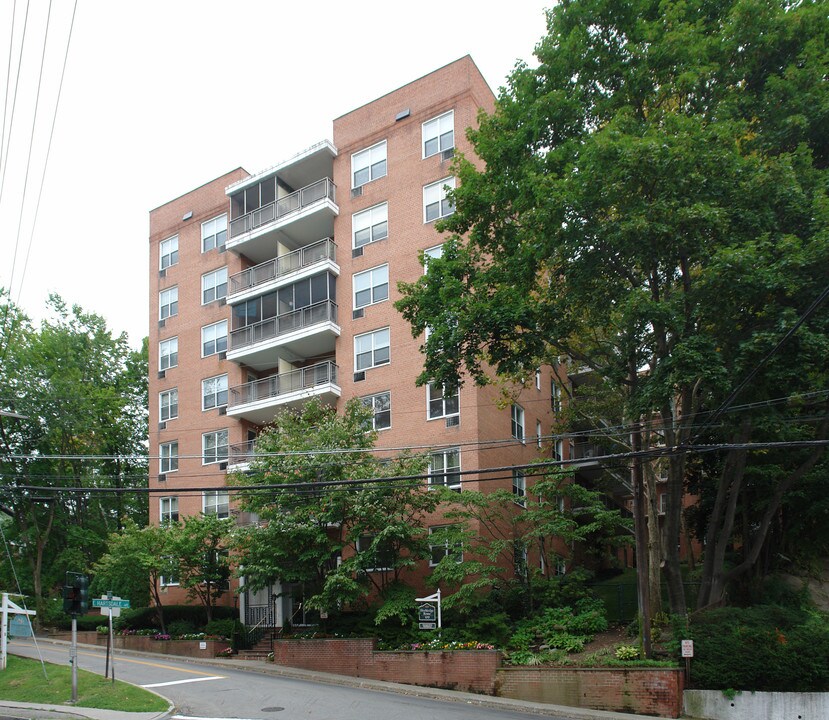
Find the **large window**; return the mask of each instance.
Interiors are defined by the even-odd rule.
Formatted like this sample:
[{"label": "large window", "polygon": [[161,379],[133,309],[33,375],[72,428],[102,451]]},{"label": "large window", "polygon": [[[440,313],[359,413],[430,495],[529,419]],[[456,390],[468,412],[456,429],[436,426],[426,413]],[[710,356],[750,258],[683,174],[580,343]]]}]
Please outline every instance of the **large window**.
[{"label": "large window", "polygon": [[428,185],[423,188],[424,221],[426,223],[451,215],[454,211],[454,205],[447,197],[448,191],[455,188],[455,177],[449,177],[432,184]]},{"label": "large window", "polygon": [[164,422],[178,417],[178,393],[176,388],[159,393],[159,421]]},{"label": "large window", "polygon": [[363,555],[362,562],[364,572],[380,572],[392,570],[395,560],[395,556],[394,549],[387,543],[377,540],[376,536],[372,535],[363,535],[358,538],[356,546],[358,554]]},{"label": "large window", "polygon": [[225,214],[205,222],[201,225],[202,248],[202,252],[206,252],[215,248],[224,248],[227,236],[227,215]]},{"label": "large window", "polygon": [[336,276],[330,273],[323,272],[301,280],[271,292],[233,306],[233,330],[249,326],[277,316],[283,316],[289,313],[336,298]]},{"label": "large window", "polygon": [[215,515],[219,518],[225,518],[229,517],[229,492],[220,490],[218,491],[205,491],[203,494],[203,515]]},{"label": "large window", "polygon": [[164,270],[169,267],[178,263],[179,251],[178,247],[179,243],[179,236],[174,236],[160,242],[160,269]]},{"label": "large window", "polygon": [[389,296],[389,265],[383,265],[354,275],[353,280],[354,308],[356,309],[387,300]]},{"label": "large window", "polygon": [[362,402],[372,409],[372,428],[375,430],[383,430],[391,427],[390,392],[386,391],[361,398]]},{"label": "large window", "polygon": [[373,146],[352,155],[352,187],[357,188],[369,182],[385,176],[387,172],[387,145],[385,140]]},{"label": "large window", "polygon": [[435,383],[429,383],[427,390],[428,418],[430,420],[438,418],[455,416],[459,414],[459,391],[457,387],[452,392],[447,392],[443,386]]},{"label": "large window", "polygon": [[512,482],[514,501],[521,506],[526,506],[526,478],[522,472],[514,469],[512,472],[513,477]]},{"label": "large window", "polygon": [[448,448],[433,452],[430,456],[429,471],[429,484],[432,486],[438,486],[442,485],[451,489],[461,491],[460,460],[460,452],[459,448]]},{"label": "large window", "polygon": [[178,287],[173,287],[159,292],[159,319],[164,320],[169,317],[177,315],[178,309]]},{"label": "large window", "polygon": [[227,405],[228,397],[228,376],[226,374],[206,379],[202,381],[202,409],[206,410]]},{"label": "large window", "polygon": [[226,297],[228,280],[227,268],[223,267],[202,276],[202,304],[206,304]]},{"label": "large window", "polygon": [[456,529],[455,526],[433,526],[429,527],[430,545],[430,566],[434,567],[445,557],[451,557],[455,562],[460,563],[463,561],[463,548],[462,543],[452,541],[449,536]]},{"label": "large window", "polygon": [[390,336],[389,327],[360,335],[354,337],[355,357],[355,373],[364,370],[390,363]]},{"label": "large window", "polygon": [[422,124],[423,151],[423,157],[425,158],[454,147],[454,112],[450,111]]},{"label": "large window", "polygon": [[159,500],[159,519],[161,524],[171,522],[175,522],[179,521],[178,497],[161,497]]},{"label": "large window", "polygon": [[228,459],[228,429],[224,429],[207,433],[202,435],[202,443],[203,453],[202,464],[204,465],[224,461]]},{"label": "large window", "polygon": [[525,419],[524,410],[520,405],[514,404],[511,407],[511,433],[513,437],[523,442],[525,441]]},{"label": "large window", "polygon": [[225,320],[219,322],[202,328],[202,357],[206,357],[227,350],[227,321]]},{"label": "large window", "polygon": [[388,237],[388,203],[382,203],[366,210],[356,213],[352,217],[353,247],[358,248],[368,244]]},{"label": "large window", "polygon": [[159,370],[163,371],[171,368],[177,366],[178,354],[178,338],[176,337],[159,342]]},{"label": "large window", "polygon": [[172,441],[174,442],[164,443],[159,446],[160,473],[165,474],[178,470],[178,441]]}]

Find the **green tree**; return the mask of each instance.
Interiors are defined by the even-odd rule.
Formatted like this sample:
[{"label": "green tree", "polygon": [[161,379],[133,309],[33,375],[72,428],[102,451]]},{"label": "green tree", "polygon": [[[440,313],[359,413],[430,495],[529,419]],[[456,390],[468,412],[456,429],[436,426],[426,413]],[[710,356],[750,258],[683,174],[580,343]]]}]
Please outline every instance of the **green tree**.
[{"label": "green tree", "polygon": [[[453,194],[457,210],[442,226],[453,234],[442,256],[416,284],[400,285],[405,297],[397,303],[416,335],[431,327],[422,382],[458,383],[464,369],[479,383],[489,382],[487,367],[512,378],[564,355],[589,368],[623,395],[625,424],[646,421],[665,447],[681,447],[696,439],[699,410],[713,410],[790,328],[826,284],[828,207],[826,196],[828,85],[825,81],[827,20],[824,3],[741,0],[684,2],[564,0],[548,14],[548,33],[536,47],[537,67],[518,65],[500,95],[493,115],[480,117],[480,128],[468,132],[482,168],[461,156],[454,167],[461,182]],[[671,610],[680,614],[687,610],[678,553],[687,453],[675,452],[667,459],[667,505],[662,546]],[[814,357],[825,347],[825,333],[812,317],[786,351],[788,364],[803,371],[790,387],[777,385],[770,365],[754,384],[755,396],[826,387],[825,373],[815,373]],[[790,471],[774,479],[775,487],[749,543],[760,547],[784,493],[823,452],[821,448],[805,458],[790,458]],[[728,508],[738,489],[726,472],[720,505]],[[820,424],[804,420],[801,432],[818,440],[824,435]],[[706,556],[708,578],[722,572],[722,558]],[[728,542],[732,529],[720,519],[711,528]],[[704,601],[721,598],[722,583]],[[739,452],[726,462],[741,463]]]},{"label": "green tree", "polygon": [[276,580],[303,585],[311,606],[332,611],[344,603],[358,601],[373,592],[384,598],[397,588],[403,571],[428,555],[428,535],[423,519],[438,506],[438,495],[425,491],[423,481],[415,477],[425,472],[428,460],[422,456],[402,456],[386,460],[373,454],[376,432],[371,429],[371,410],[358,400],[349,401],[341,414],[313,399],[298,410],[286,410],[257,438],[256,455],[249,472],[230,479],[233,483],[251,488],[238,491],[242,509],[257,514],[261,522],[255,527],[241,528],[235,546],[247,586],[257,590]]},{"label": "green tree", "polygon": [[141,352],[130,351],[125,334],[115,338],[101,317],[67,305],[56,295],[49,299],[50,317],[36,330],[4,295],[3,316],[15,320],[5,323],[2,349],[4,373],[0,377],[0,396],[4,407],[21,415],[22,419],[1,418],[3,450],[0,463],[4,479],[0,493],[0,505],[15,521],[8,532],[28,570],[18,574],[25,586],[22,591],[34,594],[38,610],[50,592],[63,584],[65,570],[86,572],[105,550],[105,537],[120,527],[124,516],[146,523],[147,495],[129,490],[146,486],[147,399],[146,394],[146,344]]}]

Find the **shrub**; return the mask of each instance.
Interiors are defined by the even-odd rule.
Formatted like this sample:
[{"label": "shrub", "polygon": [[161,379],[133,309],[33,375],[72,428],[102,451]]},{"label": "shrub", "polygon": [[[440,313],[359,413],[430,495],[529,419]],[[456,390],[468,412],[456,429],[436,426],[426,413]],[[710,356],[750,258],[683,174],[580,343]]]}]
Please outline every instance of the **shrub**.
[{"label": "shrub", "polygon": [[167,630],[168,634],[174,637],[196,633],[196,626],[191,622],[187,620],[176,620],[171,622],[167,623]]},{"label": "shrub", "polygon": [[638,660],[640,656],[640,652],[638,647],[631,645],[620,645],[616,647],[614,654],[617,659],[623,661]]}]

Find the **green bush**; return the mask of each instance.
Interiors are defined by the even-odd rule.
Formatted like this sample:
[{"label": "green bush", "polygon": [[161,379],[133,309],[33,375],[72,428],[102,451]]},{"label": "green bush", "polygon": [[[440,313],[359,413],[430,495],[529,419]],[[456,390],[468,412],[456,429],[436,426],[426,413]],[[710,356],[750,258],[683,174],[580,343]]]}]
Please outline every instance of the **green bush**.
[{"label": "green bush", "polygon": [[224,619],[218,620],[214,619],[205,626],[205,632],[209,635],[214,635],[229,639],[234,638],[234,633],[238,633],[242,629],[242,625],[238,620],[230,619]]},{"label": "green bush", "polygon": [[176,620],[167,623],[167,633],[174,638],[184,635],[197,633],[197,628],[193,623],[188,620]]},{"label": "green bush", "polygon": [[[169,628],[170,624],[179,621],[189,622],[194,628],[204,629],[207,623],[206,609],[200,605],[170,605],[163,608],[165,623]],[[116,620],[116,628],[120,630],[127,629],[140,629],[155,628],[159,625],[154,607],[124,609],[120,618]],[[239,610],[231,607],[220,606],[213,608],[213,619],[217,620],[238,618]]]},{"label": "green bush", "polygon": [[689,637],[695,641],[695,654],[691,672],[693,686],[706,689],[764,691],[819,692],[829,690],[829,617],[817,612],[771,605],[744,608],[722,608],[706,612],[694,618],[689,630]]},{"label": "green bush", "polygon": [[568,652],[580,652],[591,639],[593,634],[607,629],[607,623],[602,602],[592,598],[583,598],[575,602],[574,607],[549,607],[537,614],[518,623],[507,647],[515,650],[528,650],[538,647],[564,650]]}]

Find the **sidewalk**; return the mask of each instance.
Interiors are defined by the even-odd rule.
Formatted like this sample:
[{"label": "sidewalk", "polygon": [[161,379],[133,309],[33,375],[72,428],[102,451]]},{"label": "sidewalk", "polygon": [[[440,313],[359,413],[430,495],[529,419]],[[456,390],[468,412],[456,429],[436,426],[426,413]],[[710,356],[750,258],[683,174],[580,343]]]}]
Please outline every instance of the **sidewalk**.
[{"label": "sidewalk", "polygon": [[[252,660],[240,660],[232,658],[192,659],[185,657],[135,651],[118,651],[123,655],[160,658],[219,668],[232,669],[274,676],[343,686],[476,706],[562,720],[659,720],[649,716],[596,710],[538,703],[491,696],[339,675],[277,665],[268,662]],[[11,702],[0,699],[0,720],[5,716],[57,719],[87,718],[91,720],[160,720],[175,713],[173,708],[164,713],[134,713],[65,706],[39,705]],[[68,645],[68,641],[38,638],[38,642],[56,645]],[[14,709],[24,709],[23,714],[15,714]],[[79,644],[78,647],[98,647]]]}]

